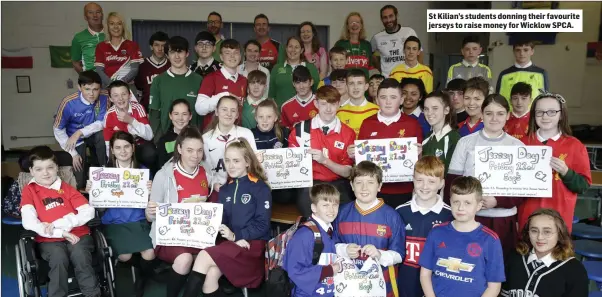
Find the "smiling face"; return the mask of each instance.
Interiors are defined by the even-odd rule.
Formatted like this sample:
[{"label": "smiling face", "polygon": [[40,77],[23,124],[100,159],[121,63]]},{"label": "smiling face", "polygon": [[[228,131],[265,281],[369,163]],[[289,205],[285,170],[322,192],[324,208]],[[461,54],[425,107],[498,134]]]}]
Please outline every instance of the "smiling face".
[{"label": "smiling face", "polygon": [[300,43],[295,39],[290,39],[290,40],[287,45],[286,50],[288,61],[293,62],[299,62],[301,55],[302,51],[302,47]]},{"label": "smiling face", "polygon": [[413,84],[408,84],[407,86],[406,84],[402,90],[402,93],[405,98],[403,104],[403,108],[409,111],[413,111],[417,106],[421,95],[418,86],[417,86]]},{"label": "smiling face", "polygon": [[234,147],[228,147],[226,150],[224,159],[227,173],[231,178],[237,178],[248,175],[248,170],[249,164],[244,157],[244,153],[243,149],[238,148]]},{"label": "smiling face", "polygon": [[381,188],[382,183],[378,183],[376,176],[364,175],[366,176],[359,176],[355,177],[351,184],[355,195],[357,200],[364,204],[369,204],[373,202],[377,199],[377,195]]},{"label": "smiling face", "polygon": [[477,193],[472,193],[464,195],[460,195],[452,193],[450,200],[452,214],[455,220],[459,222],[469,222],[473,221],[475,217],[477,212],[481,209],[482,201],[477,202]]},{"label": "smiling face", "polygon": [[395,14],[393,9],[391,8],[387,8],[382,11],[381,16],[381,20],[383,24],[383,25],[387,31],[392,31],[396,29],[398,24],[397,23],[396,15]]},{"label": "smiling face", "polygon": [[196,168],[200,163],[203,157],[203,144],[200,139],[190,138],[185,138],[182,142],[177,148],[180,155],[180,161],[182,165],[188,168]]},{"label": "smiling face", "polygon": [[218,35],[222,27],[222,22],[220,17],[216,15],[210,15],[208,18],[207,27],[208,31],[214,35]]},{"label": "smiling face", "polygon": [[265,106],[263,107],[258,107],[256,111],[255,118],[257,123],[257,127],[258,127],[260,131],[265,132],[271,131],[278,120],[277,115],[273,108]]},{"label": "smiling face", "polygon": [[327,101],[323,99],[318,99],[313,101],[315,105],[318,110],[318,115],[323,122],[326,123],[330,123],[335,119],[337,110],[338,110],[339,105],[338,101],[337,103],[330,103]]},{"label": "smiling face", "polygon": [[543,256],[548,254],[552,252],[557,245],[559,238],[558,233],[559,231],[557,227],[553,218],[547,215],[539,215],[531,218],[529,225],[529,235],[530,241],[537,254]]},{"label": "smiling face", "polygon": [[320,219],[327,223],[331,223],[335,220],[338,213],[339,208],[339,204],[331,201],[323,200],[319,200],[317,204],[311,204],[312,214],[316,216]]},{"label": "smiling face", "polygon": [[116,159],[122,163],[124,163],[131,162],[134,151],[134,146],[127,141],[125,140],[120,139],[116,139],[113,143],[111,150],[112,154],[114,155]]},{"label": "smiling face", "polygon": [[255,20],[254,25],[254,31],[257,39],[265,37],[269,34],[269,27],[268,20],[265,18],[259,18]]},{"label": "smiling face", "polygon": [[200,58],[206,59],[212,56],[213,52],[215,48],[214,44],[212,42],[204,40],[200,40],[196,43],[195,47],[195,51]]},{"label": "smiling face", "polygon": [[501,105],[497,103],[493,102],[485,107],[483,111],[483,121],[485,132],[492,135],[496,135],[502,131],[509,117],[508,111]]},{"label": "smiling face", "polygon": [[467,89],[464,95],[464,106],[466,111],[469,116],[473,117],[477,117],[482,114],[481,107],[483,102],[485,98],[484,94],[481,91],[473,89]]},{"label": "smiling face", "polygon": [[444,105],[440,97],[430,97],[425,99],[424,106],[424,114],[427,121],[431,126],[438,126],[445,121],[445,117],[450,113],[450,108]]},{"label": "smiling face", "polygon": [[233,126],[235,122],[238,118],[238,103],[234,100],[230,99],[222,100],[217,108],[216,113],[220,124],[224,126],[229,127]]},{"label": "smiling face", "polygon": [[535,120],[538,128],[549,131],[551,130],[558,129],[561,116],[561,112],[557,112],[554,116],[549,116],[545,113],[541,116],[537,116],[538,112],[556,111],[560,111],[561,109],[560,103],[556,99],[552,98],[544,98],[537,101],[535,109]]},{"label": "smiling face", "polygon": [[293,83],[297,96],[304,99],[309,97],[311,95],[312,91],[313,80],[309,78],[309,80],[301,82],[295,82]]},{"label": "smiling face", "polygon": [[390,117],[394,116],[398,113],[400,109],[400,105],[404,103],[404,98],[403,100],[402,94],[398,88],[383,88],[378,91],[378,95],[377,100],[380,110],[381,114],[386,117]]},{"label": "smiling face", "polygon": [[35,180],[39,184],[47,187],[51,185],[56,181],[58,173],[58,166],[51,158],[46,160],[35,160],[30,168],[30,172]]},{"label": "smiling face", "polygon": [[124,34],[124,29],[123,24],[120,18],[116,16],[110,16],[107,21],[109,29],[109,34],[110,32],[111,37],[122,37]]},{"label": "smiling face", "polygon": [[345,69],[346,63],[346,59],[345,55],[336,53],[334,53],[331,55],[330,64],[333,70],[340,69]]},{"label": "smiling face", "polygon": [[182,103],[183,104],[178,104],[174,106],[172,111],[169,113],[169,117],[174,127],[177,131],[181,131],[182,129],[188,125],[192,117],[191,113],[188,109],[186,105]]},{"label": "smiling face", "polygon": [[246,61],[253,63],[257,62],[259,58],[260,54],[260,50],[258,46],[254,44],[250,44],[246,47],[245,51],[245,55]]},{"label": "smiling face", "polygon": [[128,89],[125,87],[113,87],[115,88],[111,88],[111,91],[109,95],[110,96],[110,100],[117,108],[123,112],[127,112],[129,108],[130,93]]},{"label": "smiling face", "polygon": [[432,201],[432,199],[436,199],[438,191],[445,185],[445,180],[438,177],[426,175],[415,171],[413,185],[414,183],[414,192],[419,200],[426,202],[427,201]]},{"label": "smiling face", "polygon": [[233,69],[237,67],[240,63],[241,59],[241,54],[239,49],[227,48],[223,48],[223,47],[219,50],[221,51],[220,56],[222,60],[225,67]]},{"label": "smiling face", "polygon": [[300,30],[300,36],[301,40],[305,43],[311,43],[314,35],[312,29],[313,28],[309,25],[304,25]]},{"label": "smiling face", "polygon": [[368,88],[365,77],[352,76],[347,78],[347,93],[351,99],[360,99],[364,97],[364,94]]},{"label": "smiling face", "polygon": [[351,15],[347,20],[347,24],[349,33],[352,34],[360,34],[361,30],[363,26],[362,24],[362,20],[359,16],[355,15]]},{"label": "smiling face", "polygon": [[264,96],[264,92],[266,87],[266,85],[256,81],[256,82],[249,83],[248,87],[248,91],[249,95],[253,98],[258,99],[262,98]]},{"label": "smiling face", "polygon": [[179,69],[186,68],[186,60],[189,54],[187,51],[175,51],[170,49],[168,53],[168,58],[172,67],[176,68],[174,69]]}]

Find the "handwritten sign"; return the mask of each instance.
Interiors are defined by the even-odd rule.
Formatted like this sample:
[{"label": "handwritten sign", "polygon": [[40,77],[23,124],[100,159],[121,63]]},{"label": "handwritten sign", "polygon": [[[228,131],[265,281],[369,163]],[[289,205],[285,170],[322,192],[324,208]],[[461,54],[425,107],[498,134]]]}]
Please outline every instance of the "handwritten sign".
[{"label": "handwritten sign", "polygon": [[304,188],[313,186],[312,159],[311,154],[309,154],[307,148],[282,148],[278,149],[273,149],[258,151],[259,159],[265,171],[272,190],[277,189],[281,189]]},{"label": "handwritten sign", "polygon": [[383,182],[387,183],[396,182],[405,182],[413,180],[414,166],[418,158],[417,145],[417,138],[413,137],[411,138],[385,139],[359,140],[355,140],[355,159],[357,164],[365,160],[370,161],[378,165],[383,171]]},{"label": "handwritten sign", "polygon": [[214,244],[218,233],[218,229],[222,221],[223,209],[223,205],[218,203],[168,203],[157,206],[156,225],[156,231],[157,245],[188,247],[202,249],[216,245]]},{"label": "handwritten sign", "polygon": [[386,296],[386,286],[382,271],[381,265],[371,258],[368,258],[363,264],[362,268],[358,270],[353,260],[346,257],[341,261],[342,271],[334,275],[335,289],[335,297],[379,297]]},{"label": "handwritten sign", "polygon": [[149,193],[147,186],[149,175],[149,169],[117,168],[92,167],[90,170],[90,179],[92,183],[90,191],[89,201],[91,206],[99,208],[147,208]]},{"label": "handwritten sign", "polygon": [[533,197],[540,197],[545,198],[552,197],[552,180],[557,177],[552,175],[552,170],[550,164],[550,160],[552,156],[552,148],[547,146],[477,146],[475,149],[475,175],[481,182],[485,196]]}]

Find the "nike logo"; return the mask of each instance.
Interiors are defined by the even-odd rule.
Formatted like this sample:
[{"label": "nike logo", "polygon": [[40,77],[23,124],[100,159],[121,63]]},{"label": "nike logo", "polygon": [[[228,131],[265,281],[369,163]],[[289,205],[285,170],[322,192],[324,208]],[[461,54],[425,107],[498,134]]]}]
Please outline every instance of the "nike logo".
[{"label": "nike logo", "polygon": [[209,149],[209,152],[211,152],[215,150],[217,148],[212,148],[214,149]]}]

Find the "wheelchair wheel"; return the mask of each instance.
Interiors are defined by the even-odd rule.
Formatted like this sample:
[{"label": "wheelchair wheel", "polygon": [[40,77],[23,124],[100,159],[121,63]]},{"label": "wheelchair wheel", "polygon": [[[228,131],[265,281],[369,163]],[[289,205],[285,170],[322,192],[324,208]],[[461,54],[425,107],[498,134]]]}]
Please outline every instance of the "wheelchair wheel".
[{"label": "wheelchair wheel", "polygon": [[103,278],[101,286],[106,290],[103,290],[103,296],[110,297],[115,297],[114,289],[115,291],[115,280],[113,267],[112,260],[112,251],[107,242],[104,236],[98,229],[94,229],[94,235],[96,246],[97,254],[99,258],[99,263],[102,263]]},{"label": "wheelchair wheel", "polygon": [[25,290],[25,278],[23,274],[25,273],[23,270],[23,266],[21,260],[21,253],[19,248],[19,244],[16,244],[15,247],[16,258],[17,270],[17,277],[19,293],[19,297],[27,297]]}]

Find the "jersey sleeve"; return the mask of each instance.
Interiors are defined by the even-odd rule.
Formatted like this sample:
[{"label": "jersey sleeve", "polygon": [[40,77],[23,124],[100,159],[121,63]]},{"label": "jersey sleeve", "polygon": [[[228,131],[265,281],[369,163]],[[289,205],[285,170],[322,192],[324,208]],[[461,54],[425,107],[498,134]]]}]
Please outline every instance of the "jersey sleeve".
[{"label": "jersey sleeve", "polygon": [[28,205],[28,204],[33,206],[34,204],[34,194],[30,187],[25,186],[21,192],[21,199],[20,206],[23,207],[24,205]]},{"label": "jersey sleeve", "polygon": [[74,61],[82,61],[82,53],[81,46],[78,41],[77,38],[77,33],[73,38],[71,44],[70,55],[71,53],[71,60]]},{"label": "jersey sleeve", "polygon": [[211,97],[217,94],[215,90],[215,79],[213,75],[207,75],[203,80],[201,83],[198,93],[200,95],[204,95],[210,97]]},{"label": "jersey sleeve", "polygon": [[102,42],[96,46],[95,53],[95,59],[94,66],[97,67],[105,67],[105,61],[106,59],[105,54],[102,48]]},{"label": "jersey sleeve", "polygon": [[310,72],[313,82],[312,89],[314,93],[317,91],[318,86],[320,82],[320,76],[318,71],[315,65],[311,64],[307,64],[311,66],[307,67],[309,68]]},{"label": "jersey sleeve", "polygon": [[461,138],[458,142],[454,151],[450,162],[449,167],[448,173],[456,175],[464,175],[464,164],[466,163],[467,153],[466,151],[467,147],[467,138]]},{"label": "jersey sleeve", "polygon": [[422,252],[419,259],[419,264],[420,266],[430,270],[433,270],[434,266],[434,260],[435,254],[434,256],[435,248],[435,238],[436,234],[435,230],[431,230],[428,236],[427,236],[423,251]]},{"label": "jersey sleeve", "polygon": [[130,51],[129,56],[130,54],[131,62],[134,63],[138,63],[142,64],[144,62],[144,58],[137,43],[132,41],[131,44]]},{"label": "jersey sleeve", "polygon": [[275,82],[277,75],[277,70],[280,64],[276,64],[273,68],[270,74],[269,88],[268,95],[269,98],[276,98],[277,94],[276,81]]},{"label": "jersey sleeve", "polygon": [[323,265],[312,265],[312,258],[315,241],[313,233],[308,227],[302,227],[297,230],[286,246],[286,250],[283,267],[287,272],[290,279],[295,285],[296,289],[303,291],[303,295],[310,296],[316,295],[314,292],[319,283]]},{"label": "jersey sleeve", "polygon": [[281,125],[285,127],[291,127],[291,124],[289,119],[288,118],[288,114],[286,111],[286,104],[283,104],[281,108]]},{"label": "jersey sleeve", "polygon": [[113,132],[113,124],[110,117],[111,113],[106,112],[103,124],[103,137],[105,141],[109,141],[112,136]]},{"label": "jersey sleeve", "polygon": [[377,42],[376,37],[377,34],[375,34],[371,39],[370,43],[371,45],[372,52],[374,53],[378,50],[377,46]]},{"label": "jersey sleeve", "polygon": [[59,106],[56,114],[54,126],[55,129],[61,129],[59,130],[65,129],[67,124],[69,121],[71,112],[70,111],[69,100],[65,99],[64,99]]},{"label": "jersey sleeve", "polygon": [[400,215],[392,215],[392,223],[390,224],[392,229],[392,236],[388,248],[389,251],[394,251],[400,254],[402,260],[405,259],[406,252],[405,233],[405,225]]},{"label": "jersey sleeve", "polygon": [[149,110],[151,109],[159,111],[161,110],[160,86],[160,76],[159,76],[155,78],[151,84],[150,90],[149,103]]},{"label": "jersey sleeve", "polygon": [[488,243],[484,251],[485,257],[485,275],[487,282],[496,283],[501,283],[505,281],[505,276],[503,255],[501,243],[499,238],[488,237]]}]

